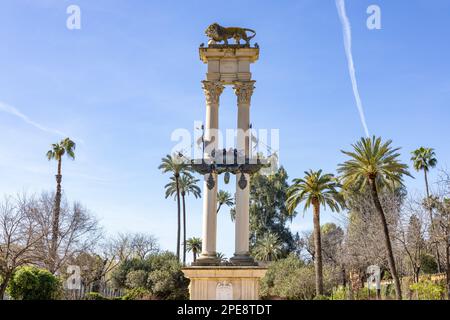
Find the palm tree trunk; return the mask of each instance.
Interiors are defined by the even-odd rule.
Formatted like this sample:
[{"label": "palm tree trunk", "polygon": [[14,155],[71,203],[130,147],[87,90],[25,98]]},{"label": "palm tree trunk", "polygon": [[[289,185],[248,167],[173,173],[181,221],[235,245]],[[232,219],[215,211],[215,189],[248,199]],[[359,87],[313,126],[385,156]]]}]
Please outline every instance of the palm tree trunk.
[{"label": "palm tree trunk", "polygon": [[430,196],[429,191],[429,186],[428,181],[427,170],[424,170],[425,185],[426,189],[427,200],[428,200]]},{"label": "palm tree trunk", "polygon": [[314,211],[313,215],[314,233],[314,237],[315,255],[314,259],[315,267],[315,277],[316,291],[316,295],[323,295],[323,270],[322,253],[321,242],[320,219],[320,205],[316,199],[313,203]]},{"label": "palm tree trunk", "polygon": [[180,210],[181,212],[180,205],[180,198],[179,179],[179,175],[175,175],[176,182],[177,198],[177,246],[176,253],[178,261],[180,261],[180,241],[181,223],[181,215]]},{"label": "palm tree trunk", "polygon": [[[435,259],[437,264],[438,272],[439,273],[441,273],[440,258],[438,243],[436,241],[435,244]],[[424,169],[424,173],[425,183],[426,190],[427,202],[430,200],[430,196],[428,178],[427,171],[428,170]],[[433,213],[431,206],[429,208],[429,215],[431,227],[432,236],[433,238],[435,231],[434,233]]]},{"label": "palm tree trunk", "polygon": [[185,196],[185,192],[182,192],[183,216],[183,265],[186,265],[186,213]]},{"label": "palm tree trunk", "polygon": [[62,176],[61,172],[62,162],[60,158],[58,161],[58,166],[56,178],[57,185],[56,190],[53,214],[52,221],[52,235],[50,251],[50,272],[55,273],[57,268],[57,252],[59,229],[59,223],[61,203],[61,199],[62,193],[61,186]]},{"label": "palm tree trunk", "polygon": [[193,251],[193,262],[196,262],[197,254],[197,253],[194,249]]},{"label": "palm tree trunk", "polygon": [[391,273],[395,284],[396,296],[397,300],[401,300],[402,298],[401,288],[399,279],[396,268],[389,232],[385,215],[379,199],[376,183],[374,179],[369,179],[371,189],[371,193],[374,204],[377,211],[379,215],[382,225],[384,235],[385,245],[386,249],[388,253],[388,262]]}]

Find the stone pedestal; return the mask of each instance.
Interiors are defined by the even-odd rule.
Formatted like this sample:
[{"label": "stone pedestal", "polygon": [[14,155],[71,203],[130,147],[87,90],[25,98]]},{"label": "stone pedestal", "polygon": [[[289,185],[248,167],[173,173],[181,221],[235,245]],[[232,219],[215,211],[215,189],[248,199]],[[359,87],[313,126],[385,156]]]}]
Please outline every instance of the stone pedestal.
[{"label": "stone pedestal", "polygon": [[190,300],[257,300],[260,298],[259,293],[259,281],[265,274],[268,268],[252,266],[250,267],[240,266],[216,266],[214,267],[200,266],[190,267],[182,269],[185,276],[190,279],[190,284],[189,288],[190,296]]}]

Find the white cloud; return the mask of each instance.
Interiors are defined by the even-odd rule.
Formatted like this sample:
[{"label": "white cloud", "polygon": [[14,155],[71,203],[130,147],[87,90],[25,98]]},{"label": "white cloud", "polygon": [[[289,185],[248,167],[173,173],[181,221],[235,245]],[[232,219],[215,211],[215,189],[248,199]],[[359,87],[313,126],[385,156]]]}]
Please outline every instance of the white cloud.
[{"label": "white cloud", "polygon": [[[67,137],[68,135],[60,130],[47,127],[39,123],[34,121],[24,114],[18,109],[17,108],[5,103],[0,101],[0,111],[14,116],[20,119],[26,123],[30,125],[43,132],[55,135],[62,137]],[[83,139],[77,139],[73,138],[76,142],[80,142],[83,143]]]},{"label": "white cloud", "polygon": [[336,4],[340,20],[342,24],[344,41],[344,45],[347,58],[349,72],[351,80],[352,86],[353,91],[356,103],[359,113],[362,125],[364,129],[366,136],[369,137],[369,130],[366,122],[364,110],[358,88],[352,52],[352,48],[351,27],[350,22],[347,16],[345,6],[345,0],[336,0]]},{"label": "white cloud", "polygon": [[0,111],[2,111],[9,114],[17,117],[21,119],[26,123],[44,132],[57,135],[64,137],[68,135],[58,130],[46,127],[32,120],[27,116],[25,115],[16,108],[12,106],[2,102],[0,102]]}]

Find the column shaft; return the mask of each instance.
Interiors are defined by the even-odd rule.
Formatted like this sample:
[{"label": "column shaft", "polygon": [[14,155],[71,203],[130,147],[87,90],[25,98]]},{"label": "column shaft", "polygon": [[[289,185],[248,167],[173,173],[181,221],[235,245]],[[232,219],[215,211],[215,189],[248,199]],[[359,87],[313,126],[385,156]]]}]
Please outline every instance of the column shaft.
[{"label": "column shaft", "polygon": [[[250,190],[250,175],[239,173],[236,176],[235,211],[236,209],[235,230],[235,253],[232,259],[233,263],[243,265],[251,265],[255,263],[249,254],[249,212]],[[243,154],[247,159],[250,155],[249,145],[250,109],[250,102],[254,87],[254,81],[236,83],[234,87],[238,99],[238,114],[237,125],[238,129],[237,142],[237,148],[239,153]],[[245,177],[246,183],[243,189],[244,184],[240,183],[242,175]]]},{"label": "column shaft", "polygon": [[[202,242],[202,252],[197,261],[197,265],[217,264],[216,249],[217,215],[217,174],[211,173],[214,183],[212,187],[209,182],[210,174],[204,175],[203,196],[203,219]],[[212,160],[211,151],[217,148],[218,140],[219,116],[218,117],[219,101],[219,97],[223,90],[223,85],[219,82],[203,81],[203,87],[206,98],[205,140],[206,144],[204,157],[206,161]]]}]

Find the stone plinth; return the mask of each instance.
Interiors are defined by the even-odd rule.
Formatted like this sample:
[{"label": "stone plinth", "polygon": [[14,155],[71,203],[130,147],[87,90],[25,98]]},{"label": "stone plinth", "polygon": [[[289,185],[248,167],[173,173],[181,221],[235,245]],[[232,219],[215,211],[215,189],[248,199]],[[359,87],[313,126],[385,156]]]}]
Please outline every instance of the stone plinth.
[{"label": "stone plinth", "polygon": [[222,266],[210,267],[196,266],[181,269],[185,276],[190,279],[189,291],[191,300],[259,300],[259,281],[265,274],[268,268],[253,266],[249,267],[239,266]]}]

